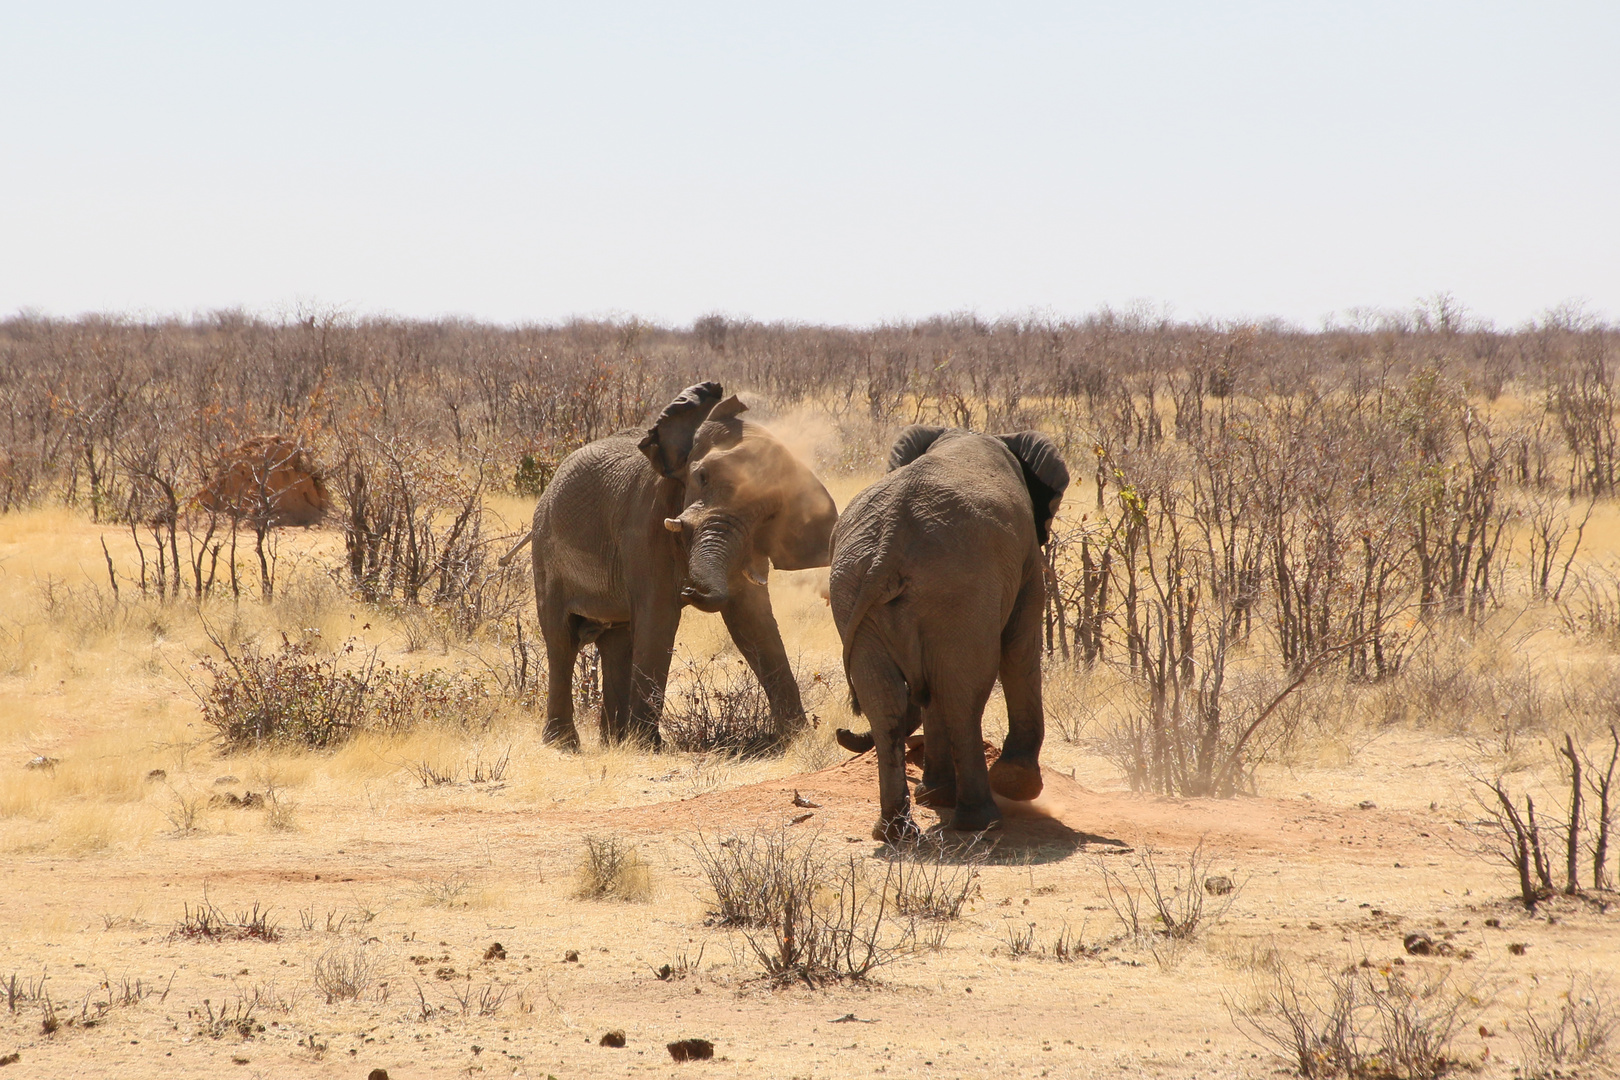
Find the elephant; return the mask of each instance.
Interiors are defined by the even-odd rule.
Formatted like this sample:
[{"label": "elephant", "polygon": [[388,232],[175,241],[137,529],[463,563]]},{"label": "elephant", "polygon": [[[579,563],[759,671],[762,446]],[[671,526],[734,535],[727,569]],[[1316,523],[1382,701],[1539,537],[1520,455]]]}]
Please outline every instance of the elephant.
[{"label": "elephant", "polygon": [[[879,769],[880,818],[873,838],[893,843],[915,836],[903,760],[908,738],[922,725],[925,766],[915,799],[921,805],[953,809],[948,828],[976,833],[996,826],[1002,817],[991,792],[1013,800],[1033,800],[1043,788],[1038,758],[1045,733],[1041,693],[1041,636],[1045,594],[1044,544],[1070,478],[1054,442],[1034,431],[995,436],[914,424],[901,432],[892,448],[887,473],[848,504],[834,529],[829,587],[833,615],[841,639],[853,710],[871,721],[870,740],[841,731],[839,741],[852,748],[876,747]],[[986,769],[981,730],[983,709],[999,675],[1007,702],[1008,734],[999,760]]]},{"label": "elephant", "polygon": [[530,540],[539,627],[547,650],[549,682],[544,739],[577,749],[572,686],[574,664],[581,646],[594,641],[600,655],[602,686],[601,730],[604,741],[634,740],[659,748],[659,722],[673,648],[684,605],[720,614],[736,646],[763,686],[779,733],[804,723],[802,702],[771,607],[767,578],[769,567],[790,570],[827,566],[837,507],[818,477],[765,428],[738,418],[747,407],[715,382],[703,382],[684,389],[661,413],[649,429],[621,432],[587,444],[561,461],[535,508],[532,530],[505,558],[509,560]]}]

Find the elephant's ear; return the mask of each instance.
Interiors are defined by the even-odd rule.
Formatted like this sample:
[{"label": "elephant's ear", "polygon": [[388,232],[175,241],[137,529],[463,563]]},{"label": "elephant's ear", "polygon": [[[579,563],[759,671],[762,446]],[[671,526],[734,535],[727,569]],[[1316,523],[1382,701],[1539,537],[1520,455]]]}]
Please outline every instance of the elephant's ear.
[{"label": "elephant's ear", "polygon": [[901,431],[891,449],[888,462],[888,471],[893,471],[909,463],[925,453],[937,439],[947,428],[938,426],[910,425]]},{"label": "elephant's ear", "polygon": [[737,395],[733,395],[717,404],[709,414],[707,419],[715,421],[721,421],[730,419],[747,410],[748,406],[743,403]]},{"label": "elephant's ear", "polygon": [[663,410],[638,445],[657,471],[667,477],[676,478],[686,468],[697,430],[721,400],[723,393],[721,384],[710,381],[687,387]]},{"label": "elephant's ear", "polygon": [[997,436],[1019,460],[1032,503],[1038,542],[1044,546],[1048,541],[1050,524],[1056,515],[1069,482],[1069,474],[1056,445],[1047,435],[1033,430]]}]

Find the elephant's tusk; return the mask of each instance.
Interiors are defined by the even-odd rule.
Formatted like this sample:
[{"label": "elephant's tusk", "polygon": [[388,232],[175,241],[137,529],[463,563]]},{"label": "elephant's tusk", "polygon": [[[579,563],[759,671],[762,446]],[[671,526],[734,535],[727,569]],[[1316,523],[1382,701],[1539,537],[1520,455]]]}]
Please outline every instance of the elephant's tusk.
[{"label": "elephant's tusk", "polygon": [[679,518],[665,518],[663,522],[665,529],[673,533],[678,533],[682,531],[683,527],[682,523]]}]

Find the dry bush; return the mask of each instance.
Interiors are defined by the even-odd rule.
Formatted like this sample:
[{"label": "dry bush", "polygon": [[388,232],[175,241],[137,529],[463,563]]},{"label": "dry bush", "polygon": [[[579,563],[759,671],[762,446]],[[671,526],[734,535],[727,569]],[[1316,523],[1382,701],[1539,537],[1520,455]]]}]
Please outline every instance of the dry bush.
[{"label": "dry bush", "polygon": [[1538,1012],[1533,1003],[1526,1004],[1519,1041],[1527,1075],[1538,1077],[1566,1075],[1579,1068],[1603,1068],[1615,1058],[1620,1032],[1620,1006],[1608,977],[1586,973],[1571,973],[1563,990],[1557,993],[1553,1013]]},{"label": "dry bush", "polygon": [[218,1040],[230,1034],[242,1039],[250,1039],[258,1031],[262,1031],[264,1026],[255,1019],[255,1005],[251,1000],[239,995],[235,1001],[222,1002],[217,1006],[209,999],[203,999],[200,1010],[188,1010],[189,1015],[198,1022],[197,1033]]},{"label": "dry bush", "polygon": [[930,920],[956,920],[969,899],[980,892],[979,879],[982,866],[988,861],[990,848],[976,840],[964,848],[953,846],[938,837],[922,836],[912,842],[890,846],[884,855],[890,866],[894,908],[899,914]]},{"label": "dry bush", "polygon": [[767,694],[740,657],[731,664],[698,661],[689,657],[672,677],[671,682],[681,687],[679,692],[666,693],[660,729],[669,748],[696,753],[717,752],[744,759],[780,754],[795,732],[783,730],[773,716]]},{"label": "dry bush", "polygon": [[416,883],[416,890],[423,903],[429,906],[449,909],[468,906],[468,895],[474,887],[474,882],[458,874],[453,874],[445,878],[424,879]]},{"label": "dry bush", "polygon": [[[1572,734],[1565,733],[1562,747],[1555,744],[1557,761],[1563,770],[1567,793],[1561,814],[1555,800],[1545,801],[1539,816],[1534,795],[1527,791],[1515,798],[1504,777],[1474,777],[1476,801],[1484,815],[1469,826],[1480,842],[1477,855],[1507,864],[1515,870],[1522,903],[1528,911],[1559,891],[1571,896],[1583,892],[1583,860],[1590,855],[1590,887],[1604,891],[1612,881],[1608,865],[1617,799],[1614,783],[1620,762],[1620,728],[1610,725],[1608,745],[1595,752],[1576,743]],[[1562,839],[1561,863],[1553,863],[1559,852],[1553,845]]]},{"label": "dry bush", "polygon": [[1321,973],[1309,983],[1283,963],[1256,983],[1252,1003],[1240,1003],[1228,997],[1227,1008],[1236,1027],[1254,1042],[1280,1055],[1305,1078],[1386,1076],[1398,1080],[1432,1080],[1452,1068],[1451,1041],[1486,1005],[1474,989],[1455,987],[1448,972],[1409,973],[1397,968],[1378,969],[1353,967]]},{"label": "dry bush", "polygon": [[492,712],[485,686],[471,675],[412,671],[390,667],[372,651],[357,657],[354,642],[349,642],[334,656],[317,656],[309,646],[283,638],[280,649],[268,653],[251,644],[232,649],[220,636],[210,635],[221,657],[201,657],[199,664],[211,678],[210,686],[196,689],[206,722],[226,752],[279,744],[319,748],[336,746],[362,730],[399,734],[419,727],[438,726],[466,729],[489,723]]},{"label": "dry bush", "polygon": [[1173,948],[1175,943],[1189,942],[1224,918],[1240,893],[1242,883],[1225,874],[1214,874],[1213,860],[1199,843],[1181,860],[1165,866],[1153,848],[1147,847],[1129,861],[1129,880],[1103,855],[1094,861],[1102,880],[1106,902],[1116,917],[1127,940],[1153,950]]},{"label": "dry bush", "polygon": [[918,947],[920,914],[904,915],[893,900],[898,891],[895,861],[886,862],[881,878],[871,872],[864,858],[853,855],[841,857],[822,848],[816,835],[792,836],[785,827],[712,841],[700,834],[692,846],[722,922],[743,928],[751,952],[771,981],[782,983],[801,981],[812,987],[841,979],[864,979],[872,970],[907,955]]},{"label": "dry bush", "polygon": [[316,988],[327,997],[327,1004],[347,1000],[356,1000],[370,989],[381,973],[381,963],[370,955],[368,945],[362,942],[354,945],[335,945],[323,952],[312,964],[311,975]]},{"label": "dry bush", "polygon": [[257,901],[248,909],[231,914],[221,908],[210,899],[206,887],[201,902],[194,907],[187,902],[183,908],[183,917],[170,931],[169,938],[196,941],[255,940],[270,942],[278,941],[281,936],[280,926],[271,920],[271,909],[261,907]]},{"label": "dry bush", "polygon": [[583,838],[585,851],[577,870],[576,896],[582,899],[614,899],[626,901],[644,901],[650,899],[652,892],[650,868],[642,859],[634,846],[622,838],[612,835]]}]

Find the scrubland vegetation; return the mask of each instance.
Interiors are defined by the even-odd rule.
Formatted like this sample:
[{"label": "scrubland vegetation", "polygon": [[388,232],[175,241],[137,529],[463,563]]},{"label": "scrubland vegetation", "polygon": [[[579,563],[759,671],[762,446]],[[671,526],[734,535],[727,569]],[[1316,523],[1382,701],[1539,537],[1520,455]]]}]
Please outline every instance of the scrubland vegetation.
[{"label": "scrubland vegetation", "polygon": [[[703,319],[683,331],[628,322],[518,328],[311,316],[277,323],[227,312],[186,322],[0,321],[0,737],[0,840],[38,891],[56,863],[178,861],[197,877],[185,896],[142,894],[97,924],[140,974],[84,990],[15,945],[8,1016],[36,1053],[110,1016],[151,1010],[174,970],[140,965],[136,938],[174,948],[296,950],[297,968],[211,997],[181,977],[183,1023],[213,1041],[283,1040],[313,1070],[336,1028],[366,1017],[420,1027],[511,1023],[571,1034],[586,1000],[563,986],[589,937],[643,957],[659,993],[840,994],[875,979],[1015,1007],[1050,993],[1051,971],[1082,996],[1106,979],[1120,1011],[1198,971],[1231,1054],[1204,1074],[1269,1072],[1273,1053],[1304,1075],[1431,1076],[1462,1063],[1538,1075],[1612,1066],[1617,1008],[1600,968],[1617,954],[1563,934],[1613,935],[1614,776],[1620,744],[1620,332],[1566,308],[1512,332],[1476,325],[1445,299],[1313,334],[1270,325],[1198,326],[1109,312],[1075,323],[952,318],[861,331]],[[1440,868],[1344,918],[1255,912],[1279,895],[1345,904],[1412,857],[1407,845],[1316,885],[1277,877],[1312,859],[1294,849],[1152,844],[1127,815],[1092,824],[1141,846],[1129,855],[992,854],[980,848],[877,853],[818,830],[832,812],[796,796],[780,821],[708,824],[680,834],[598,817],[823,769],[843,761],[829,730],[849,723],[837,642],[811,572],[772,575],[776,611],[816,727],[785,747],[771,737],[768,707],[714,620],[687,618],[665,710],[668,755],[597,744],[563,756],[538,741],[545,661],[533,626],[527,562],[498,566],[560,458],[585,442],[644,421],[685,384],[720,379],[819,471],[841,505],[881,469],[893,434],[911,422],[1052,433],[1076,480],[1048,545],[1048,773],[1139,794],[1144,816],[1157,798],[1220,801],[1242,814],[1261,796],[1363,815],[1416,814],[1398,828]],[[231,447],[268,432],[294,439],[323,473],[334,507],[319,529],[277,529],[262,505],[207,510],[194,501]],[[305,851],[330,870],[363,844],[442,851],[301,911],[245,881],[216,903],[201,882],[265,851],[288,873]],[[480,939],[521,934],[558,905],[581,930],[560,977]],[[1048,1001],[1031,1064],[1098,1047],[1094,1031]],[[545,819],[535,858],[510,830],[454,854],[436,846],[462,818],[520,830],[526,813]],[[50,905],[12,890],[8,918],[41,918]],[[589,649],[577,684],[583,716],[598,704]],[[1297,936],[1335,927],[1332,946]],[[1400,940],[1420,924],[1428,951]],[[595,990],[622,1003],[640,990]]]}]

